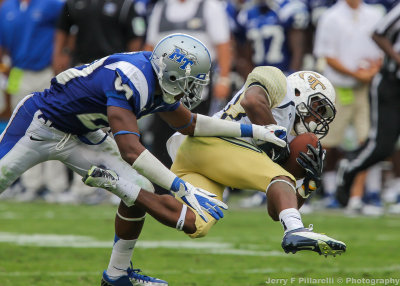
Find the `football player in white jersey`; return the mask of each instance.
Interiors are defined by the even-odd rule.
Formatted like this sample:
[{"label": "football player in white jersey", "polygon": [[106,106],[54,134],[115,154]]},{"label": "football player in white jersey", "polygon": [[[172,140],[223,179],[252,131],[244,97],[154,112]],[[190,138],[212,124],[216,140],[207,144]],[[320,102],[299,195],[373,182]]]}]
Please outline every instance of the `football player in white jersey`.
[{"label": "football player in white jersey", "polygon": [[[267,155],[262,149],[265,143],[249,138],[203,137],[191,137],[175,134],[167,142],[168,150],[174,162],[171,170],[186,180],[211,192],[221,200],[225,186],[241,189],[257,190],[267,193],[268,212],[272,219],[281,222],[284,228],[282,244],[284,251],[294,253],[301,250],[311,250],[326,256],[341,254],[346,250],[346,245],[342,242],[304,227],[298,209],[309,195],[320,185],[323,162],[325,153],[321,146],[318,148],[308,147],[314,158],[303,153],[298,161],[305,168],[306,176],[303,180],[299,180],[296,188],[296,178],[277,163],[284,162],[288,155],[287,148],[268,148]],[[245,85],[221,111],[215,114],[214,118],[245,123],[270,124],[280,124],[287,128],[289,142],[298,134],[306,132],[313,132],[321,137],[325,136],[335,115],[335,92],[330,82],[320,74],[308,71],[295,72],[286,78],[279,69],[268,66],[261,66],[256,68],[248,75]],[[217,221],[206,214],[210,219],[206,222],[196,219],[196,231],[191,233],[184,231],[192,238],[204,237]]]},{"label": "football player in white jersey", "polygon": [[[298,180],[296,189],[296,179],[278,164],[284,162],[288,155],[287,148],[269,148],[266,143],[260,143],[250,138],[238,139],[215,137],[207,138],[203,137],[191,138],[177,135],[171,138],[167,145],[170,153],[174,159],[172,170],[190,182],[207,189],[221,199],[224,188],[228,186],[233,188],[257,190],[267,193],[268,212],[272,219],[281,222],[285,232],[282,243],[285,252],[296,252],[302,250],[311,250],[326,256],[340,254],[345,251],[346,245],[342,242],[321,234],[315,233],[310,229],[304,227],[298,209],[306,199],[320,184],[323,161],[325,154],[320,145],[316,148],[308,147],[315,160],[303,152],[298,162],[306,169],[306,177],[302,180]],[[278,124],[287,128],[289,143],[298,133],[313,132],[321,137],[325,136],[335,115],[335,92],[330,82],[320,74],[308,71],[295,72],[286,78],[277,68],[266,66],[256,67],[248,76],[245,85],[227,105],[224,109],[214,115],[214,117],[232,121],[262,124]],[[209,219],[210,221],[197,226],[197,232],[188,235],[193,238],[204,236],[217,221]]]},{"label": "football player in white jersey", "polygon": [[[221,208],[227,208],[225,204],[215,199],[215,195],[194,186],[178,177],[158,161],[139,141],[140,136],[137,119],[156,112],[173,128],[185,134],[199,136],[251,137],[257,140],[274,142],[281,146],[285,146],[286,129],[275,125],[264,126],[235,123],[192,113],[184,105],[190,105],[199,97],[203,86],[207,84],[211,62],[208,50],[199,40],[185,34],[173,34],[162,39],[152,52],[143,52],[114,54],[84,65],[66,70],[52,79],[50,88],[42,92],[36,92],[25,97],[16,108],[5,130],[0,137],[0,193],[15,181],[21,174],[34,165],[47,160],[59,160],[84,177],[85,184],[106,188],[122,199],[116,218],[116,234],[109,268],[103,274],[102,285],[130,286],[135,285],[167,285],[165,281],[142,275],[130,267],[132,252],[143,225],[146,211],[167,226],[178,227],[189,233],[196,231],[197,219],[208,221],[206,213],[217,220],[223,216]],[[184,201],[184,205],[173,197],[155,195],[152,182],[171,191]],[[116,141],[102,131],[102,127],[110,127]],[[114,172],[99,168],[91,167],[92,165],[101,166]]]}]

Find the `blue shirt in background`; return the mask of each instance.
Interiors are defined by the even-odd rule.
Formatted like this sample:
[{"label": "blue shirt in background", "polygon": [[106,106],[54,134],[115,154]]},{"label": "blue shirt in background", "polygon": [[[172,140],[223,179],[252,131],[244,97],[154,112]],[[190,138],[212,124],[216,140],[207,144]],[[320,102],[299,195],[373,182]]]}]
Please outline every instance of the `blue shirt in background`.
[{"label": "blue shirt in background", "polygon": [[0,46],[8,52],[11,58],[13,67],[36,71],[44,69],[51,64],[53,49],[53,43],[56,24],[58,17],[64,2],[63,0],[32,0],[27,4],[22,3],[18,0],[5,0],[0,7]]}]

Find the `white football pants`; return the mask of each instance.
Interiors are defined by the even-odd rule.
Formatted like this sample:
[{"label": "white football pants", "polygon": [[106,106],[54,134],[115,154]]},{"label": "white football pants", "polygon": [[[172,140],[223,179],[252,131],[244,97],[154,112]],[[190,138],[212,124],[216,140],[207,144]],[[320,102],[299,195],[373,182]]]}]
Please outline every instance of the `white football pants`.
[{"label": "white football pants", "polygon": [[93,145],[89,145],[83,142],[75,135],[65,133],[51,126],[51,122],[42,118],[42,112],[34,106],[31,94],[20,102],[14,111],[10,120],[5,130],[0,137],[0,194],[28,169],[42,162],[50,160],[59,160],[80,175],[84,176],[92,165],[101,166],[107,169],[111,169],[117,173],[119,177],[131,182],[135,185],[143,189],[154,192],[154,187],[148,179],[139,174],[126,162],[121,157],[115,141],[102,130],[91,132],[84,135]]}]

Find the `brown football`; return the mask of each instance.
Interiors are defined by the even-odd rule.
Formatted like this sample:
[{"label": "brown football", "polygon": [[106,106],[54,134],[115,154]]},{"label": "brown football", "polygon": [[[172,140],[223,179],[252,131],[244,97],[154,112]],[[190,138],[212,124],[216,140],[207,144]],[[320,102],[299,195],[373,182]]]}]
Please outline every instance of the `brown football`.
[{"label": "brown football", "polygon": [[[305,178],[305,171],[300,164],[297,163],[296,158],[298,158],[300,152],[308,153],[307,144],[310,144],[316,148],[317,148],[318,144],[318,137],[313,133],[308,133],[304,133],[297,136],[289,143],[290,154],[289,158],[283,167],[289,172],[297,179]],[[307,154],[312,155],[310,153]]]}]

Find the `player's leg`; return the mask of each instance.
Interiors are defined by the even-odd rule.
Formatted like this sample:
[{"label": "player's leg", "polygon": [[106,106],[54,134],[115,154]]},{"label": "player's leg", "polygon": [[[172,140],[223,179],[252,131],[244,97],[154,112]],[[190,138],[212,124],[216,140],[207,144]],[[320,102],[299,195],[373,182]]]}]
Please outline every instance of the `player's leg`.
[{"label": "player's leg", "polygon": [[[335,106],[337,110],[337,114],[341,116],[336,116],[334,121],[329,124],[329,133],[323,138],[321,140],[322,147],[326,150],[326,157],[324,161],[324,168],[322,176],[323,189],[325,197],[324,204],[326,208],[336,208],[340,206],[336,199],[336,180],[337,164],[340,159],[343,158],[344,154],[340,147],[345,136],[345,132],[352,120],[354,112],[352,104],[343,105],[338,98]],[[339,94],[339,90],[336,89],[336,94]]]},{"label": "player's leg", "polygon": [[295,178],[280,166],[274,162],[263,152],[241,140],[198,137],[188,137],[182,144],[176,156],[173,169],[177,175],[194,172],[220,184],[242,189],[252,189],[267,192],[268,211],[273,220],[280,220],[285,230],[285,234],[282,245],[285,251],[295,252],[301,250],[304,245],[310,250],[321,253],[325,244],[329,244],[329,249],[325,250],[324,254],[334,254],[343,252],[345,244],[324,235],[316,233],[304,228],[298,208]]},{"label": "player's leg", "polygon": [[[182,204],[171,196],[162,196],[153,194],[154,189],[149,180],[139,174],[121,158],[114,140],[108,137],[99,145],[88,145],[78,141],[75,138],[65,145],[65,149],[73,150],[64,161],[74,171],[82,175],[87,174],[93,186],[102,187],[119,196],[122,200],[118,209],[115,220],[115,235],[113,248],[108,268],[103,274],[102,285],[137,285],[134,283],[154,283],[150,285],[166,285],[165,281],[140,274],[138,271],[133,271],[130,263],[134,248],[143,226],[146,212],[164,224],[175,228],[182,215]],[[183,218],[184,222],[183,226],[185,231],[194,231],[194,214],[189,209]],[[104,133],[99,131],[87,136],[90,142],[100,142],[104,137]],[[104,167],[102,168],[96,167],[90,168],[94,165]],[[63,156],[62,152],[57,156]]]},{"label": "player's leg", "polygon": [[52,146],[52,142],[47,141],[43,134],[48,134],[48,128],[39,121],[35,112],[35,107],[32,103],[31,97],[27,97],[17,105],[12,115],[6,128],[0,137],[0,194],[9,186],[22,174],[31,167],[45,160],[48,156],[48,149]]},{"label": "player's leg", "polygon": [[[349,197],[349,190],[357,173],[368,168],[376,163],[385,159],[393,152],[399,133],[399,120],[400,116],[399,112],[400,100],[398,96],[398,91],[400,88],[400,84],[389,79],[385,78],[378,74],[374,78],[371,84],[370,94],[371,112],[371,129],[367,140],[356,153],[356,156],[350,161],[341,161],[338,172],[338,199],[344,205],[346,205]],[[389,86],[392,88],[387,88]]]},{"label": "player's leg", "polygon": [[279,176],[272,179],[271,182],[267,188],[267,195],[268,211],[272,219],[280,221],[284,229],[284,236],[282,242],[282,247],[286,253],[290,252],[295,253],[302,250],[310,250],[326,256],[340,254],[346,250],[346,245],[342,242],[334,239],[323,234],[316,233],[312,231],[312,228],[305,228],[302,221],[301,216],[298,210],[298,197],[293,180],[286,176]]},{"label": "player's leg", "polygon": [[[130,263],[134,248],[142,229],[144,222],[146,213],[145,209],[154,217],[161,222],[174,228],[177,224],[177,222],[182,205],[172,197],[168,195],[158,195],[145,191],[141,191],[138,196],[134,206],[128,207],[121,201],[115,220],[115,234],[114,243],[108,267],[103,273],[101,285],[149,285],[167,285],[165,281],[141,274],[137,271],[133,271]],[[188,212],[184,220],[185,230],[193,231],[189,226],[194,227],[194,223],[195,217],[193,212]],[[149,209],[145,206],[155,206]]]}]

